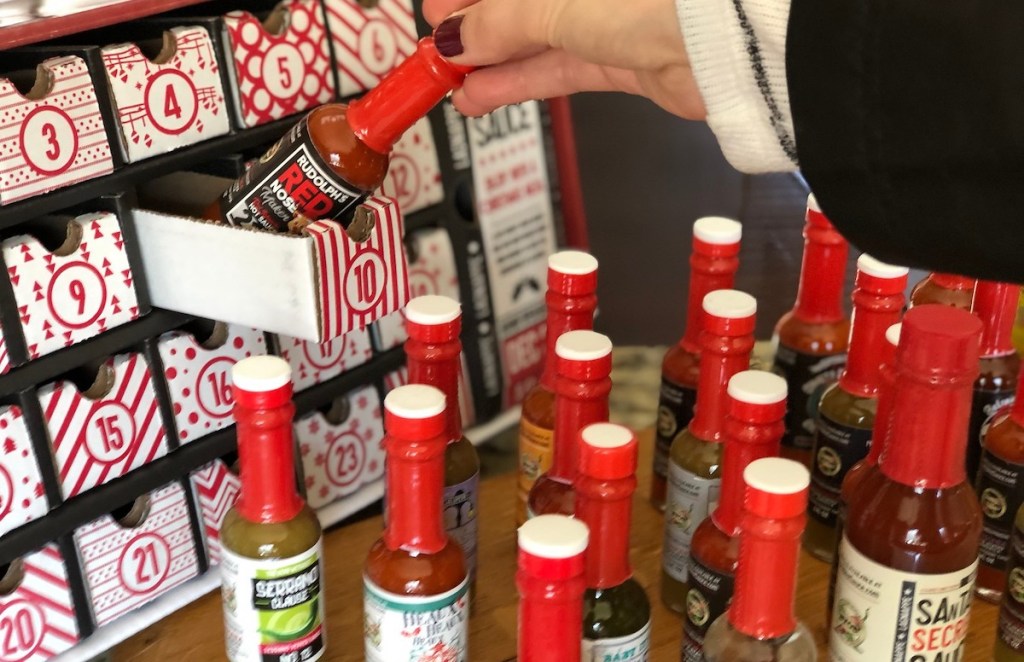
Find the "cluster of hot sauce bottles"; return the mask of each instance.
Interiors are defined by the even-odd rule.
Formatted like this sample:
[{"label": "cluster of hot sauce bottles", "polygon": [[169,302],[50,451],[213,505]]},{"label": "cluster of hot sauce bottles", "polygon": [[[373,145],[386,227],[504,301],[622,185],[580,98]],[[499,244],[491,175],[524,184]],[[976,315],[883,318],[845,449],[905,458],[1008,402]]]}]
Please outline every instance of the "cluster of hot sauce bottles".
[{"label": "cluster of hot sauce bottles", "polygon": [[[793,613],[800,546],[833,566],[828,599],[829,657],[836,662],[953,662],[963,659],[972,596],[1002,603],[994,660],[1024,660],[1024,509],[1024,397],[1015,400],[1020,362],[1010,341],[1019,288],[933,272],[904,300],[909,270],[860,256],[849,318],[841,305],[848,246],[810,197],[797,304],[776,324],[772,371],[750,369],[757,301],[732,287],[739,264],[741,226],[728,218],[706,217],[694,223],[686,333],[664,356],[650,500],[665,512],[660,598],[683,618],[682,662],[796,662],[818,660],[814,639]],[[545,362],[542,377],[523,402],[519,444],[518,660],[550,662],[647,660],[650,643],[650,603],[630,568],[628,539],[639,444],[630,429],[608,422],[612,343],[593,329],[598,261],[584,252],[564,251],[549,257]],[[458,395],[461,358],[459,303],[443,296],[414,298],[405,309],[409,382],[385,397],[386,527],[364,563],[364,656],[374,662],[440,662],[468,660],[469,603],[476,575],[479,458],[462,431]],[[242,490],[223,526],[223,592],[229,660],[306,662],[325,655],[321,533],[316,517],[294,489],[291,386],[288,364],[273,356],[239,361],[233,372]],[[316,109],[229,190],[211,215],[269,230],[289,230],[295,218],[349,218],[353,207],[381,183],[391,144],[468,73],[439,57],[429,38],[376,89],[357,102]]]}]

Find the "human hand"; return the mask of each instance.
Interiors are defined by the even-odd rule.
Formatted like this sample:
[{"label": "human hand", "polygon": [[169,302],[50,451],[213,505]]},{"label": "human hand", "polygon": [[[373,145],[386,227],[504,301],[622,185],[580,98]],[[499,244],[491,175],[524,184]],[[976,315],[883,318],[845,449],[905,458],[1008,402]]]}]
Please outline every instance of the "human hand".
[{"label": "human hand", "polygon": [[471,73],[452,98],[457,108],[466,115],[482,115],[502,105],[569,94],[581,91],[621,91],[648,97],[664,109],[686,119],[705,119],[705,108],[690,67],[673,0],[423,0],[424,17],[435,27],[435,39],[440,53],[457,63],[484,67]]}]

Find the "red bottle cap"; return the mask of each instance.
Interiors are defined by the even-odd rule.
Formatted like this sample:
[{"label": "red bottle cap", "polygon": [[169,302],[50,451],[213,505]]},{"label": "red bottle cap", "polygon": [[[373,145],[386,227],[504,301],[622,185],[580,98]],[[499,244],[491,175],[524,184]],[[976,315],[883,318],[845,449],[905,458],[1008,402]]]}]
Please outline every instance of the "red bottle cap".
[{"label": "red bottle cap", "polygon": [[[438,388],[422,384],[407,384],[391,390],[384,399],[385,418],[384,422],[386,431],[389,436],[405,440],[417,440],[428,439],[442,435],[445,430],[445,396]],[[440,446],[443,453],[444,446]]]},{"label": "red bottle cap", "polygon": [[730,398],[729,416],[744,422],[763,423],[781,419],[785,413],[788,387],[786,381],[778,375],[760,370],[747,370],[735,374],[729,381],[727,392]]},{"label": "red bottle cap", "polygon": [[704,315],[703,331],[714,336],[726,336],[730,337],[748,335],[754,333],[757,303],[753,296],[737,290],[717,290],[705,295],[702,304]]},{"label": "red bottle cap", "polygon": [[541,515],[528,520],[518,531],[518,563],[520,570],[539,578],[554,580],[562,580],[582,575],[584,571],[584,556],[589,540],[589,531],[585,524],[579,520],[562,515]]},{"label": "red bottle cap", "polygon": [[579,473],[600,480],[614,480],[626,478],[635,475],[638,459],[638,443],[632,431],[627,427],[612,423],[603,422],[590,424],[579,432]]},{"label": "red bottle cap", "polygon": [[953,382],[968,381],[973,383],[978,373],[978,348],[983,324],[973,315],[951,307],[934,304],[913,307],[904,317],[900,334],[900,340],[895,357],[898,377],[940,385]]},{"label": "red bottle cap", "polygon": [[788,519],[805,513],[807,504],[810,479],[809,472],[802,464],[781,458],[763,458],[750,463],[744,471],[744,481],[746,485],[744,508],[747,512],[761,518],[770,519]]},{"label": "red bottle cap", "polygon": [[1006,283],[978,280],[974,292],[971,310],[984,324],[980,346],[981,357],[991,357],[1012,354],[1015,350],[1012,341],[1012,330],[1015,318],[1020,291],[1019,286]]},{"label": "red bottle cap", "polygon": [[429,343],[440,343],[458,340],[461,328],[461,307],[460,303],[448,297],[436,295],[424,295],[412,299],[405,307],[404,314],[408,335],[418,341]]},{"label": "red bottle cap", "polygon": [[698,218],[693,224],[693,232],[692,253],[710,257],[728,257],[738,255],[742,233],[742,225],[738,222],[728,218],[716,216]]},{"label": "red bottle cap", "polygon": [[548,259],[548,289],[561,295],[576,297],[594,293],[597,287],[597,277],[598,261],[590,254],[584,252],[571,250],[553,253]]},{"label": "red bottle cap", "polygon": [[854,287],[876,295],[892,295],[901,294],[905,291],[909,270],[905,267],[887,264],[876,259],[867,254],[862,254],[857,261],[857,273]]},{"label": "red bottle cap", "polygon": [[562,334],[556,341],[555,349],[557,374],[575,380],[592,380],[610,374],[611,366],[612,343],[607,336],[593,331],[585,330],[577,330]]},{"label": "red bottle cap", "polygon": [[253,356],[235,363],[232,369],[233,394],[236,403],[249,408],[262,408],[278,406],[290,400],[292,395],[291,368],[286,361],[277,356]]}]

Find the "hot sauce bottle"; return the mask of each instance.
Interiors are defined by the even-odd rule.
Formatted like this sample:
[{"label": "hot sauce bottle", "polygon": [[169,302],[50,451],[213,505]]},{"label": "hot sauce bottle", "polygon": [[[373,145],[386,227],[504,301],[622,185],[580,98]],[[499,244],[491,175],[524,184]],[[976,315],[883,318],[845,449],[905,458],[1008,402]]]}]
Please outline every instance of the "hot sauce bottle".
[{"label": "hot sauce bottle", "polygon": [[715,509],[719,496],[725,421],[728,405],[726,390],[732,375],[748,368],[754,341],[756,302],[750,295],[734,290],[717,290],[706,295],[703,301],[703,329],[700,336],[701,364],[697,404],[694,417],[686,428],[676,436],[671,448],[668,475],[669,484],[662,555],[661,598],[668,608],[682,615],[686,608],[686,583],[691,540],[698,525]]},{"label": "hot sauce bottle", "polygon": [[880,474],[852,495],[841,545],[829,645],[830,659],[836,662],[891,660],[901,662],[963,659],[982,525],[980,507],[964,471],[971,389],[978,372],[978,347],[983,324],[968,312],[936,304],[914,307],[905,315],[895,359],[896,383],[888,445],[880,460]]},{"label": "hot sauce bottle", "polygon": [[773,340],[775,355],[773,371],[787,379],[789,398],[782,454],[810,466],[810,458],[814,437],[814,426],[818,401],[824,389],[836,381],[845,362],[850,323],[843,310],[842,298],[848,250],[848,244],[822,213],[813,195],[808,198],[805,224],[803,234],[805,241],[798,292],[794,308],[783,316],[776,325]]},{"label": "hot sauce bottle", "polygon": [[408,337],[405,348],[410,383],[428,384],[441,390],[450,406],[446,407],[448,444],[445,451],[445,484],[443,500],[443,514],[446,531],[464,550],[471,586],[476,577],[478,492],[480,465],[476,449],[463,433],[459,403],[459,377],[461,370],[461,311],[459,302],[447,297],[432,295],[413,298],[404,309]]},{"label": "hot sauce bottle", "polygon": [[361,98],[348,104],[325,104],[311,111],[224,192],[221,197],[206,213],[207,218],[279,232],[300,230],[309,220],[336,219],[348,226],[347,212],[380,186],[388,170],[391,148],[401,135],[463,81],[470,68],[454,65],[440,56],[430,36],[420,40],[415,52],[385,76],[376,87]]},{"label": "hot sauce bottle", "polygon": [[291,371],[288,363],[279,357],[263,356],[241,360],[232,367],[234,414],[237,427],[241,488],[236,504],[227,512],[220,531],[223,553],[221,572],[227,643],[227,658],[233,662],[257,662],[285,659],[319,660],[324,654],[324,602],[320,595],[323,583],[322,536],[319,520],[297,492],[294,469],[293,414]]},{"label": "hot sauce bottle", "polygon": [[819,404],[811,471],[812,478],[809,500],[809,517],[803,540],[806,550],[820,560],[831,562],[836,548],[835,526],[843,480],[849,469],[867,455],[873,433],[883,354],[887,351],[886,330],[898,321],[904,306],[908,269],[883,263],[865,254],[859,257],[855,288],[852,295],[853,309],[847,362],[837,382],[826,389]]},{"label": "hot sauce bottle", "polygon": [[1009,545],[1009,558],[1005,575],[1005,587],[999,613],[997,636],[992,657],[993,662],[1024,662],[1024,506],[1016,510],[1015,521]]},{"label": "hot sauce bottle", "polygon": [[681,662],[700,662],[704,660],[703,645],[709,627],[724,613],[732,596],[738,555],[744,493],[743,472],[750,463],[758,459],[777,455],[784,428],[783,418],[786,406],[786,383],[781,377],[764,371],[748,370],[736,374],[728,381],[729,413],[726,420],[721,489],[721,498],[715,511],[699,525],[693,537],[690,554]]},{"label": "hot sauce bottle", "polygon": [[594,423],[582,429],[579,436],[579,473],[576,483],[576,517],[587,525],[591,538],[585,561],[586,592],[584,598],[582,656],[583,662],[604,662],[608,660],[645,660],[650,646],[650,604],[644,589],[633,579],[629,556],[632,497],[636,489],[637,441],[630,429],[611,423]]},{"label": "hot sauce bottle", "polygon": [[465,662],[468,658],[468,620],[469,608],[468,577],[462,548],[446,534],[441,510],[444,479],[444,455],[449,439],[444,393],[430,385],[408,384],[390,391],[384,400],[385,422],[387,524],[382,537],[370,548],[364,567],[364,638],[366,659],[370,662],[393,662],[397,660],[439,659]]},{"label": "hot sauce bottle", "polygon": [[584,556],[588,546],[588,528],[582,521],[563,515],[540,515],[529,520],[518,531],[518,567],[516,581],[519,597],[517,631],[517,662],[579,662],[581,658],[581,643],[584,605],[585,577]]},{"label": "hot sauce bottle", "polygon": [[723,217],[703,217],[694,222],[685,333],[677,344],[668,349],[662,363],[662,375],[655,435],[656,441],[651,489],[651,503],[663,510],[666,502],[668,457],[671,444],[676,435],[688,425],[693,416],[698,383],[700,350],[699,339],[703,297],[711,291],[732,288],[739,262],[738,258],[742,227],[738,222]]},{"label": "hot sauce bottle", "polygon": [[957,275],[932,272],[914,286],[910,298],[910,307],[926,304],[937,304],[950,306],[964,310],[970,310],[976,281],[975,279]]},{"label": "hot sauce bottle", "polygon": [[546,346],[543,371],[539,382],[527,394],[522,402],[519,432],[519,459],[517,516],[517,526],[521,526],[527,519],[527,501],[529,493],[538,476],[549,470],[552,462],[555,412],[555,382],[556,376],[555,343],[562,334],[575,330],[588,330],[592,328],[597,301],[596,295],[598,262],[592,255],[578,251],[561,251],[550,256],[548,262],[546,303],[547,307],[546,330]]},{"label": "hot sauce bottle", "polygon": [[794,607],[800,540],[806,518],[809,477],[807,469],[798,463],[780,458],[765,458],[751,462],[744,471],[745,491],[734,596],[726,614],[718,618],[709,629],[704,644],[705,661],[710,662],[817,662],[817,648],[808,629],[795,618]]},{"label": "hot sauce bottle", "polygon": [[539,477],[530,491],[528,499],[528,518],[543,514],[560,514],[570,516],[575,513],[575,492],[573,486],[578,472],[578,450],[577,435],[582,428],[592,423],[607,421],[609,413],[608,398],[612,384],[610,380],[612,343],[606,336],[592,331],[578,330],[560,335],[555,344],[556,379],[554,455],[551,469]]},{"label": "hot sauce bottle", "polygon": [[[968,442],[966,464],[968,479],[973,483],[983,477],[978,473],[982,451],[982,436],[991,419],[1014,401],[1021,361],[1012,343],[1012,326],[1015,315],[1018,286],[1002,283],[979,280],[974,290],[974,297],[971,310],[984,324],[980,352],[979,375],[974,387]],[[998,472],[997,464],[990,464],[989,468]],[[998,581],[999,589],[1003,581]]]}]

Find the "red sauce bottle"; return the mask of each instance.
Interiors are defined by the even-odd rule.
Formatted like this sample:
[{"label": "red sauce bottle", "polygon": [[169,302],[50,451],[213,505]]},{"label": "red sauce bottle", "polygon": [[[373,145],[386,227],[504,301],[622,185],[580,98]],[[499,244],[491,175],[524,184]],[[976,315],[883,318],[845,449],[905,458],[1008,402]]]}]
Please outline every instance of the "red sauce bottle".
[{"label": "red sauce bottle", "polygon": [[836,662],[891,660],[901,662],[914,660],[963,659],[982,525],[980,507],[964,471],[971,389],[978,372],[978,347],[983,324],[966,311],[938,305],[924,305],[913,308],[905,315],[895,359],[896,381],[890,433],[878,479],[863,484],[850,501],[841,548],[829,643],[830,659]]},{"label": "red sauce bottle", "polygon": [[751,462],[778,454],[784,427],[783,419],[786,406],[786,383],[781,377],[764,371],[748,370],[736,374],[728,381],[729,413],[726,420],[721,489],[721,498],[715,511],[699,525],[693,537],[690,554],[681,662],[702,662],[704,641],[709,627],[724,613],[732,597],[738,556],[745,486],[742,473]]},{"label": "red sauce bottle", "polygon": [[539,383],[529,390],[522,403],[519,433],[519,448],[518,499],[516,512],[517,526],[521,526],[527,519],[527,501],[529,493],[538,477],[549,470],[552,464],[555,410],[555,343],[562,334],[570,331],[592,329],[597,300],[596,295],[598,262],[591,255],[577,251],[563,251],[551,255],[548,260],[546,306],[546,347],[543,370]]},{"label": "red sauce bottle", "polygon": [[529,520],[518,530],[518,568],[516,580],[519,595],[517,639],[517,662],[580,662],[581,646],[585,582],[584,575],[584,557],[588,544],[588,529],[582,521],[561,515],[540,515]]},{"label": "red sauce bottle", "polygon": [[811,194],[808,199],[805,227],[803,233],[805,241],[798,292],[794,308],[783,316],[776,325],[773,340],[775,348],[774,371],[787,379],[789,398],[782,455],[810,465],[818,401],[824,389],[836,381],[845,362],[849,331],[849,320],[843,311],[842,298],[848,250],[848,244],[825,217]]},{"label": "red sauce bottle", "polygon": [[467,570],[462,549],[445,532],[441,509],[444,478],[444,454],[448,441],[444,394],[433,386],[410,384],[393,389],[384,399],[385,423],[387,523],[382,537],[370,548],[364,567],[364,635],[366,659],[370,662],[391,662],[435,655],[438,659],[467,659],[469,602]]},{"label": "red sauce bottle", "polygon": [[659,399],[651,495],[651,503],[664,511],[667,489],[668,456],[672,442],[678,432],[686,428],[693,416],[699,377],[700,336],[703,298],[713,290],[732,289],[739,262],[738,258],[742,228],[738,222],[723,217],[703,217],[694,222],[685,333],[677,344],[668,349],[662,363],[662,378]]},{"label": "red sauce bottle", "polygon": [[976,279],[950,274],[932,272],[913,287],[910,299],[910,307],[926,304],[937,304],[950,306],[964,310],[970,310]]},{"label": "red sauce bottle", "polygon": [[560,514],[570,516],[575,513],[575,492],[573,486],[578,472],[578,455],[577,436],[580,430],[589,424],[609,420],[608,397],[611,387],[611,359],[612,343],[606,336],[592,331],[579,330],[566,333],[557,339],[555,348],[556,364],[556,381],[554,453],[552,468],[536,480],[528,498],[528,519],[543,514]]}]

